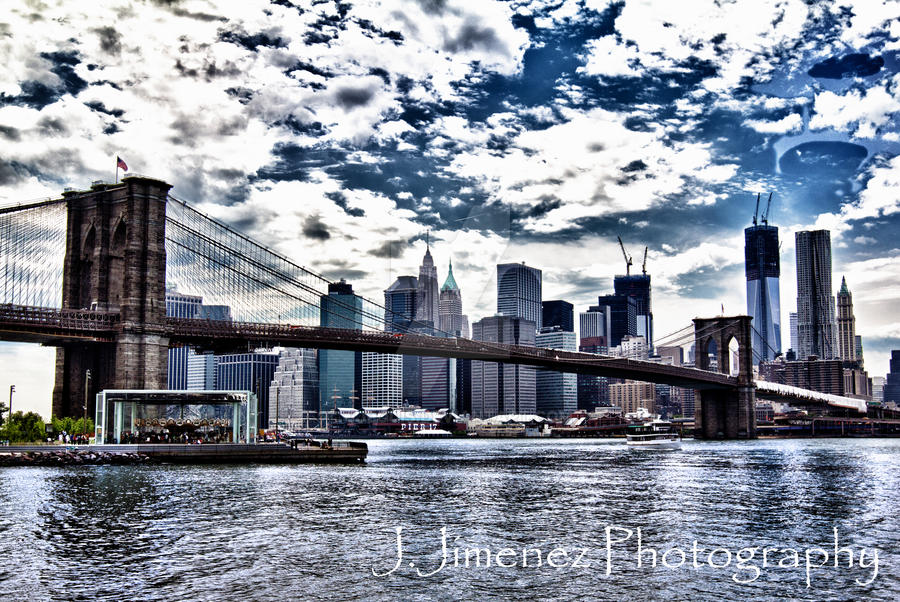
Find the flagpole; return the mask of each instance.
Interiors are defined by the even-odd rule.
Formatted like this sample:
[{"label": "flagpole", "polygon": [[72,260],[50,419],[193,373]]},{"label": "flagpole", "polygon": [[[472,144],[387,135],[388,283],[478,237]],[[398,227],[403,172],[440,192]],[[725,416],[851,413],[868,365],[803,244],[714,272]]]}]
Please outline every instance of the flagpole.
[{"label": "flagpole", "polygon": [[116,162],[116,171],[115,182],[117,185],[118,181],[118,176],[119,164],[118,166],[119,159],[117,155]]}]

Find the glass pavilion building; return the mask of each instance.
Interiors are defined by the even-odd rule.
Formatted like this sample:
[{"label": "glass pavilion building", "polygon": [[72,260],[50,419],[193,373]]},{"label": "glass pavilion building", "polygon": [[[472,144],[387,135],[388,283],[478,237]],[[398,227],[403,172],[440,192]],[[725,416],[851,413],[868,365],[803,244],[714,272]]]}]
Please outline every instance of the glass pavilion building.
[{"label": "glass pavilion building", "polygon": [[104,390],[96,395],[95,435],[97,444],[144,443],[184,443],[201,441],[205,443],[255,443],[257,428],[257,398],[251,391],[118,390]]}]

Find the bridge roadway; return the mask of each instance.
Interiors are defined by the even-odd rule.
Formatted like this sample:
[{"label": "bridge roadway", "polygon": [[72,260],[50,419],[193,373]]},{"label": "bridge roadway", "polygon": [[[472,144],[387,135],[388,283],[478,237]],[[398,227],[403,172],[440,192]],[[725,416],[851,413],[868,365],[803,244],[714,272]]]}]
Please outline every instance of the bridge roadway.
[{"label": "bridge roadway", "polygon": [[[696,369],[672,366],[651,362],[583,353],[476,341],[460,338],[442,338],[423,335],[271,324],[167,318],[166,324],[158,326],[160,333],[169,337],[171,346],[187,346],[223,353],[245,351],[249,348],[275,346],[330,349],[455,358],[523,364],[566,372],[638,380],[701,390],[737,388],[737,377]],[[30,342],[53,346],[76,342],[111,342],[126,328],[117,313],[8,305],[0,305],[0,340]]]},{"label": "bridge roadway", "polygon": [[76,310],[3,304],[0,307],[0,340],[16,342],[31,342],[51,346],[79,342],[113,343],[118,333],[122,331],[119,313],[84,310]]},{"label": "bridge roadway", "polygon": [[788,385],[764,381],[757,381],[756,398],[777,401],[787,400],[796,406],[801,405],[805,402],[817,405],[825,404],[839,409],[851,409],[862,414],[867,414],[868,405],[866,401],[862,399],[817,392]]}]

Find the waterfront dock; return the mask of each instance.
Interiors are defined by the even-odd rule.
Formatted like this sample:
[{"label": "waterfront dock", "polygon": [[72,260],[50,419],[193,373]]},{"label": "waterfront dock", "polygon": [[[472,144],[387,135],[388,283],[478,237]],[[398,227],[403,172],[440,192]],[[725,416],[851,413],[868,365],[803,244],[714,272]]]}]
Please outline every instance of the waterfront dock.
[{"label": "waterfront dock", "polygon": [[151,444],[63,446],[57,445],[0,446],[0,466],[43,465],[76,465],[154,463],[204,464],[235,464],[258,463],[296,464],[317,463],[363,463],[367,455],[367,445],[361,442],[339,441],[328,443],[313,440],[299,441],[297,445],[275,444]]}]

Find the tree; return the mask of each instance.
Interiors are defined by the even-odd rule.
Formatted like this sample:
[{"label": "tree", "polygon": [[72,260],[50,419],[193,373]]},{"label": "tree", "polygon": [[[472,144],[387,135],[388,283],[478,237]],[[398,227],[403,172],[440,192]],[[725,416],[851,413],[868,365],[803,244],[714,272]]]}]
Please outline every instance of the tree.
[{"label": "tree", "polygon": [[83,418],[76,419],[69,417],[58,418],[54,416],[51,419],[51,425],[55,434],[59,434],[65,432],[71,435],[84,433],[91,435],[94,433],[95,427],[94,421],[90,418],[87,419],[86,424]]},{"label": "tree", "polygon": [[71,434],[75,434],[75,419],[68,417],[58,418],[52,415],[51,420],[52,428],[55,434],[67,433]]},{"label": "tree", "polygon": [[86,419],[80,418],[75,421],[74,426],[74,433],[78,434],[82,434],[93,435],[94,431],[94,421],[89,418]]},{"label": "tree", "polygon": [[45,434],[45,424],[42,418],[39,414],[30,411],[24,414],[20,411],[14,413],[0,431],[0,438],[9,440],[11,443],[30,442],[36,442],[43,441]]},{"label": "tree", "polygon": [[9,409],[6,403],[0,402],[0,428],[5,423],[6,415]]}]

